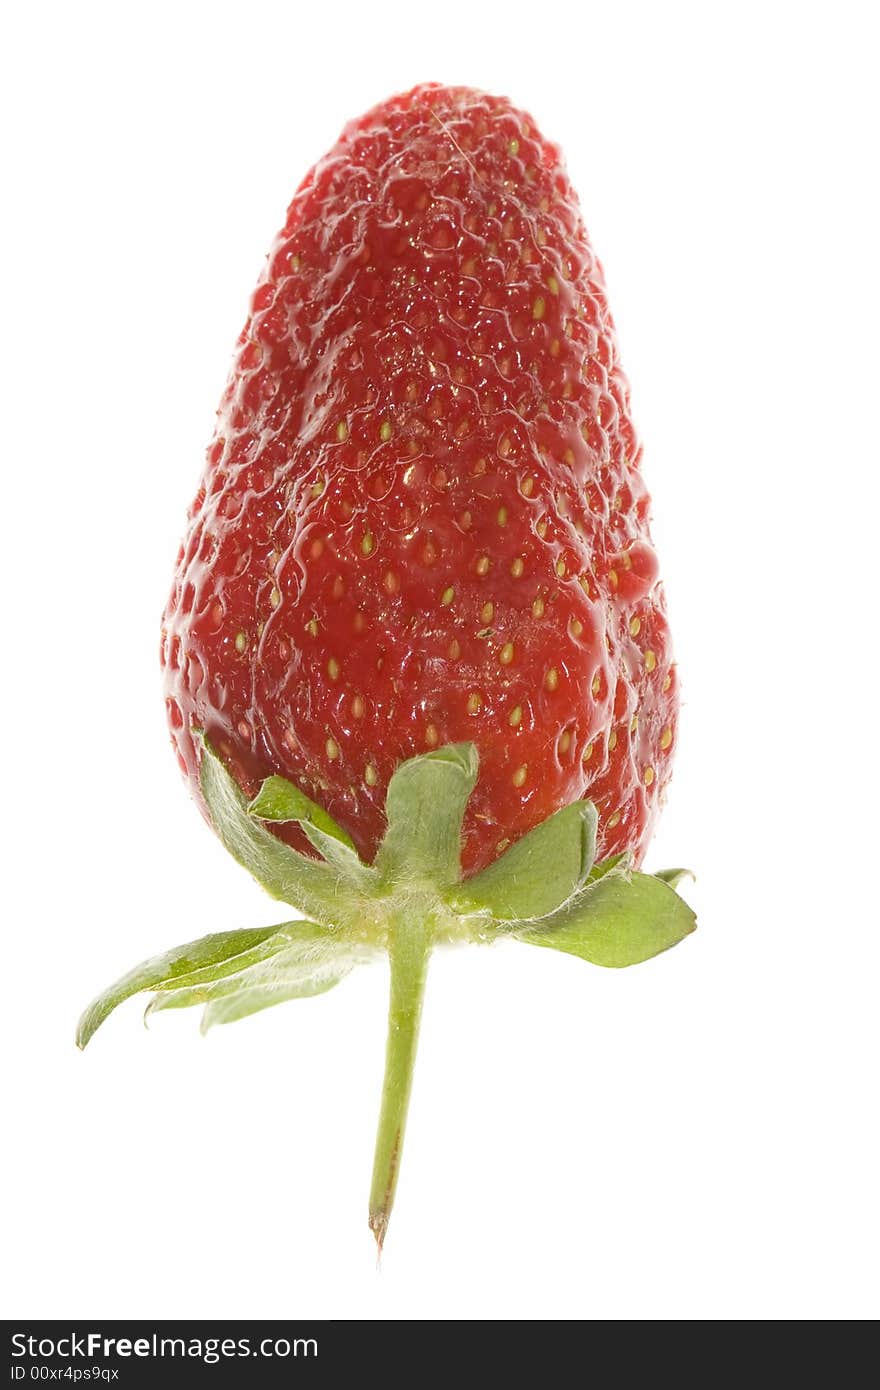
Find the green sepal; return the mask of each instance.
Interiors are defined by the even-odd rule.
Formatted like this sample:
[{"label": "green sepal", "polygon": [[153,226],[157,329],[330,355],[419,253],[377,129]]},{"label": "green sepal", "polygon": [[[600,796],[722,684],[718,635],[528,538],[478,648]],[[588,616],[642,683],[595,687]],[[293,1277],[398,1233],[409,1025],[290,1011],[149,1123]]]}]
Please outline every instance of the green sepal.
[{"label": "green sepal", "polygon": [[678,885],[686,878],[694,879],[694,875],[691,870],[684,868],[676,868],[668,870],[655,871],[653,876],[659,879],[673,889],[677,889]]},{"label": "green sepal", "polygon": [[329,933],[313,923],[300,922],[287,925],[279,935],[279,948],[269,957],[256,961],[237,973],[213,980],[201,980],[157,994],[147,1008],[145,1018],[158,1011],[205,1005],[201,1026],[203,1033],[215,1024],[232,1022],[279,1003],[325,992],[340,982],[358,962],[370,954],[367,948],[340,934]]},{"label": "green sepal", "polygon": [[377,875],[375,870],[362,862],[355,849],[336,837],[326,833],[316,825],[304,822],[302,828],[308,840],[325,861],[347,880],[353,889],[363,894],[370,894],[375,891],[377,883]]},{"label": "green sepal", "polygon": [[354,850],[354,843],[348,834],[323,808],[308,797],[294,784],[281,776],[273,775],[264,780],[258,793],[248,805],[248,814],[260,820],[279,823],[298,822],[316,827],[321,832]]},{"label": "green sepal", "polygon": [[346,892],[337,870],[326,863],[301,854],[278,839],[248,812],[246,799],[207,739],[201,736],[200,783],[215,831],[226,849],[261,885],[269,895],[292,905],[310,917],[337,925],[340,911],[344,911]]},{"label": "green sepal", "polygon": [[461,827],[465,809],[477,778],[478,758],[474,744],[464,743],[445,747],[402,763],[391,778],[386,799],[387,831],[376,855],[375,868],[385,882],[427,882],[440,892],[458,882],[460,874]]},{"label": "green sepal", "polygon": [[560,907],[584,884],[593,866],[598,818],[594,805],[587,800],[570,804],[551,816],[519,840],[487,868],[457,886],[450,898],[451,903],[459,912],[488,911],[494,918],[504,921],[540,918]]},{"label": "green sepal", "polygon": [[628,850],[609,857],[593,865],[587,878],[587,884],[595,882],[607,874],[614,873],[628,876],[632,869],[632,854]]},{"label": "green sepal", "polygon": [[142,962],[97,996],[82,1014],[77,1027],[76,1040],[78,1047],[84,1048],[96,1031],[117,1006],[136,994],[147,990],[173,988],[201,976],[216,979],[258,959],[261,948],[271,954],[271,940],[283,927],[272,927],[223,932],[207,936],[172,949]]},{"label": "green sepal", "polygon": [[[675,868],[653,876],[632,872],[632,855],[620,853],[594,865],[597,813],[588,801],[566,806],[511,847],[495,864],[462,883],[460,867],[462,821],[479,769],[472,744],[452,745],[401,763],[391,781],[386,802],[387,830],[372,867],[360,861],[350,837],[324,810],[282,777],[268,777],[250,804],[204,736],[196,733],[201,754],[200,784],[213,826],[226,849],[272,896],[292,904],[312,920],[210,935],[142,963],[95,999],[80,1019],[76,1040],[82,1048],[116,1006],[141,990],[156,991],[146,1013],[203,1005],[202,1030],[236,1020],[280,1002],[323,993],[338,984],[356,964],[383,950],[390,954],[391,984],[386,1072],[370,1203],[370,1223],[380,1247],[386,1233],[398,1174],[427,966],[431,949],[444,942],[487,941],[504,934],[613,968],[630,965],[666,950],[694,930],[696,917],[674,890],[687,871]],[[319,859],[298,852],[275,837],[263,822],[297,821]]]},{"label": "green sepal", "polygon": [[350,966],[337,971],[316,972],[307,979],[303,978],[295,983],[269,984],[249,987],[233,995],[212,1000],[204,1007],[200,1023],[200,1032],[205,1035],[213,1026],[235,1022],[283,1002],[316,996],[327,992],[339,984],[351,970]]},{"label": "green sepal", "polygon": [[611,871],[593,882],[555,913],[514,933],[517,938],[529,944],[560,950],[601,966],[619,968],[642,962],[674,946],[695,929],[696,916],[686,902],[660,877],[639,873],[629,874]]}]

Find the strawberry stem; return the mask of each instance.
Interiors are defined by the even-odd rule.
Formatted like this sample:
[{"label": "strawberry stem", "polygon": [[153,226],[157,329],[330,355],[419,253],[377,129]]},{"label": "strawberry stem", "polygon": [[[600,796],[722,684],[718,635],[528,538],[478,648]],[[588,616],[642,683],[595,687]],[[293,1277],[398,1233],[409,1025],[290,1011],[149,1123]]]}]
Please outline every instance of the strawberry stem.
[{"label": "strawberry stem", "polygon": [[369,1223],[381,1255],[394,1200],[403,1146],[428,963],[433,937],[431,912],[422,904],[413,903],[416,912],[407,911],[392,924],[389,938],[390,992],[385,1070],[370,1197]]}]

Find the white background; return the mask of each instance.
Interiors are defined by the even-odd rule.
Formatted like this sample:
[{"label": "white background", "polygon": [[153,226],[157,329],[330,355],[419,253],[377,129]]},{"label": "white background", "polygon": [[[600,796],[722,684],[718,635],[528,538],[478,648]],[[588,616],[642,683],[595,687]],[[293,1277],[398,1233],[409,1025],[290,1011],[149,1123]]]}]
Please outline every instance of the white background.
[{"label": "white background", "polygon": [[[152,4],[29,4],[6,18],[3,40],[2,581],[3,978],[5,1315],[566,1319],[856,1319],[877,1315],[877,1054],[878,284],[876,48],[869,4],[574,4]],[[201,1040],[193,1013],[162,1017],[145,1033],[137,1001],[115,1015],[83,1056],[72,1045],[75,1017],[93,992],[143,956],[202,932],[268,923],[277,911],[214,841],[185,794],[166,737],[158,671],[158,625],[180,532],[249,294],[296,184],[350,117],[393,92],[432,78],[507,92],[563,145],[608,282],[641,433],[686,700],[675,780],[648,865],[693,864],[701,930],[673,953],[621,974],[518,946],[437,956],[432,967],[403,1177],[381,1272],[365,1222],[384,1040],[386,976],[365,969],[325,998],[287,1005]]]}]

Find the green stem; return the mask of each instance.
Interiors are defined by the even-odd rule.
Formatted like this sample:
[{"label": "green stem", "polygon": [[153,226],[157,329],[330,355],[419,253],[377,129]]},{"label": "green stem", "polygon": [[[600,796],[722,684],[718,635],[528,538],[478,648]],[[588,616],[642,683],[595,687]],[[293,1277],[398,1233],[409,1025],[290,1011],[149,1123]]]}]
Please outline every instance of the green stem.
[{"label": "green stem", "polygon": [[402,1152],[417,1044],[426,976],[433,935],[430,910],[413,903],[417,910],[394,923],[389,940],[390,994],[385,1072],[371,1186],[369,1223],[381,1252],[393,1205]]}]

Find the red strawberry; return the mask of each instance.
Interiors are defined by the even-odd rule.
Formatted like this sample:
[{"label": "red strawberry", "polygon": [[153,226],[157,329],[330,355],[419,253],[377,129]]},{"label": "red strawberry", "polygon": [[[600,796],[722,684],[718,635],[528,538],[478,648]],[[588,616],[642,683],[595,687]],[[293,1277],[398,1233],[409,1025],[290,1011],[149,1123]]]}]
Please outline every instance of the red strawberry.
[{"label": "red strawberry", "polygon": [[439,745],[470,739],[479,749],[482,772],[465,820],[463,868],[474,872],[559,807],[587,794],[600,808],[600,852],[644,852],[670,770],[679,695],[648,519],[649,501],[604,282],[558,151],[507,100],[432,84],[385,103],[348,126],[338,144],[304,180],[270,255],[242,335],[165,617],[163,647],[169,717],[184,771],[198,785],[192,726],[204,727],[250,792],[270,772],[291,777],[332,813],[371,860],[381,837],[386,786],[398,762]]},{"label": "red strawberry", "polygon": [[682,872],[636,873],[670,770],[678,694],[635,432],[601,275],[558,153],[507,100],[430,85],[393,100],[352,124],[296,194],[252,303],[179,560],[163,636],[168,712],[181,763],[223,843],[273,896],[296,907],[306,920],[212,935],[145,962],[97,999],[80,1022],[83,1045],[118,1002],[145,988],[157,991],[150,1008],[205,1004],[204,1025],[232,1021],[274,1003],[331,988],[364,957],[387,950],[391,976],[388,1051],[370,1205],[370,1224],[381,1246],[394,1200],[428,958],[437,943],[508,937],[610,966],[631,965],[673,945],[694,928],[694,916],[673,890]]}]

